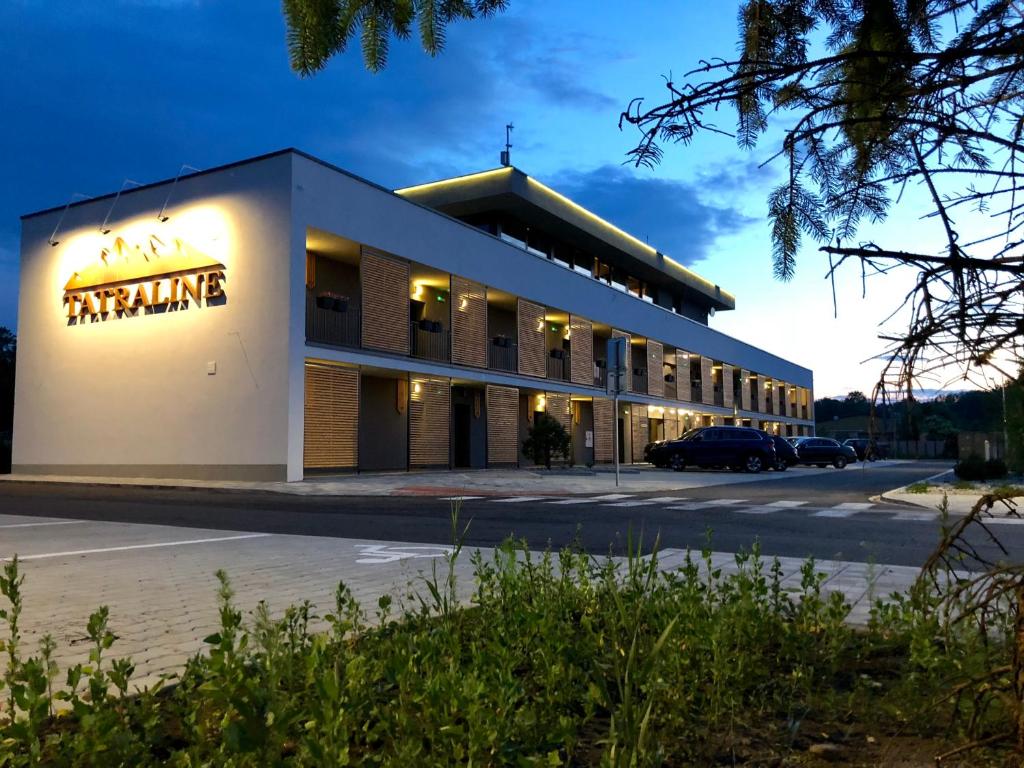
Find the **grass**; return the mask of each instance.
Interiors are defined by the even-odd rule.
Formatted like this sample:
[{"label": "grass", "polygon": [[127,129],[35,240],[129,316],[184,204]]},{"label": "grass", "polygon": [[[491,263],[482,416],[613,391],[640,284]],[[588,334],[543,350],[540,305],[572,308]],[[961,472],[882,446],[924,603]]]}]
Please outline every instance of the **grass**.
[{"label": "grass", "polygon": [[906,487],[906,492],[914,494],[921,494],[928,493],[931,487],[928,483],[923,481],[921,482],[916,482]]},{"label": "grass", "polygon": [[582,766],[623,767],[731,764],[806,764],[808,748],[825,740],[838,747],[844,764],[888,764],[909,735],[926,757],[957,740],[965,716],[982,735],[996,732],[1008,714],[1006,701],[951,701],[951,684],[976,674],[993,655],[1008,654],[1006,627],[989,624],[983,643],[966,626],[943,631],[925,592],[875,605],[868,628],[857,631],[845,623],[851,608],[839,592],[825,596],[813,559],[805,563],[792,587],[777,564],[755,551],[736,555],[737,573],[724,575],[707,551],[688,555],[676,569],[662,570],[656,555],[642,556],[638,546],[623,563],[570,550],[538,556],[510,541],[488,558],[473,553],[473,598],[467,608],[456,601],[455,556],[424,580],[421,602],[393,616],[390,597],[379,600],[373,625],[344,584],[339,584],[324,634],[309,630],[316,616],[309,603],[291,607],[277,618],[262,603],[247,620],[234,604],[229,578],[219,573],[220,631],[206,638],[208,653],[192,658],[171,686],[130,695],[133,662],[110,657],[117,642],[103,607],[88,622],[89,661],[62,672],[51,659],[55,644],[47,638],[35,654],[23,647],[19,627],[22,577],[14,560],[2,575],[5,669],[0,688],[0,765],[263,766],[385,765],[394,766]]},{"label": "grass", "polygon": [[1001,485],[992,489],[991,493],[1002,496],[1011,497],[1017,497],[1024,496],[1024,486],[1007,484],[1009,485]]},{"label": "grass", "polygon": [[975,490],[976,486],[974,482],[965,480],[960,480],[958,479],[952,483],[952,488],[958,490]]}]

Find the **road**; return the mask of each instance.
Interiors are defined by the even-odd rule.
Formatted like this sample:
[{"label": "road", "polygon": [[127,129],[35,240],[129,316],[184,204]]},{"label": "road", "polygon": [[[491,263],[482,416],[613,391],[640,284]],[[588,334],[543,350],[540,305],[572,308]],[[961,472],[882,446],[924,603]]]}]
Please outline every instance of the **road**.
[{"label": "road", "polygon": [[[710,536],[713,550],[738,551],[759,542],[764,554],[917,566],[923,563],[939,538],[939,521],[935,515],[886,503],[873,505],[868,498],[889,489],[931,476],[949,467],[945,462],[917,462],[884,466],[853,466],[841,471],[829,469],[807,475],[657,494],[625,494],[619,497],[517,497],[469,498],[461,503],[460,526],[469,525],[464,544],[470,547],[494,547],[510,536],[524,539],[532,549],[576,544],[593,553],[624,552],[629,537],[642,538],[648,547],[658,537],[661,548],[701,548]],[[441,498],[397,496],[375,497],[306,497],[272,493],[0,482],[0,514],[163,525],[192,528],[437,544],[451,544],[451,501]],[[1011,552],[1024,552],[1024,525],[1002,525],[996,532]]]}]

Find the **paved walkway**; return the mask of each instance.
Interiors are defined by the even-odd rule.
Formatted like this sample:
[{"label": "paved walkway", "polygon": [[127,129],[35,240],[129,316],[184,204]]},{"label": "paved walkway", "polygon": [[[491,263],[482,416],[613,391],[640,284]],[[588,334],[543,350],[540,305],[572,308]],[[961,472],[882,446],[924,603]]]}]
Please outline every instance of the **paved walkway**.
[{"label": "paved walkway", "polygon": [[[809,467],[794,467],[785,472],[740,473],[725,471],[692,471],[676,472],[656,469],[648,465],[631,465],[620,473],[620,485],[616,488],[614,472],[605,468],[595,471],[584,469],[556,469],[552,471],[537,469],[370,473],[307,479],[299,482],[255,482],[12,474],[0,476],[0,481],[31,482],[54,482],[155,487],[184,487],[275,492],[302,495],[358,496],[415,495],[440,496],[469,494],[486,496],[516,494],[540,496],[557,496],[622,492],[645,493],[674,491],[750,482],[780,480],[788,477],[820,474],[821,470]],[[872,463],[869,467],[884,467],[908,462],[895,460]]]},{"label": "paved walkway", "polygon": [[[391,594],[398,604],[411,604],[434,563],[442,567],[447,548],[432,545],[285,535],[0,515],[0,560],[19,554],[25,579],[25,608],[22,620],[25,648],[34,651],[43,633],[50,632],[58,642],[56,657],[62,668],[87,659],[88,651],[84,630],[89,613],[100,605],[109,605],[111,629],[120,637],[112,651],[113,656],[131,656],[137,665],[136,684],[152,684],[160,674],[178,672],[189,656],[204,649],[202,639],[218,627],[215,571],[222,567],[231,576],[239,607],[250,611],[263,599],[275,613],[308,598],[321,612],[332,609],[335,587],[343,579],[368,613],[373,614],[380,595]],[[826,575],[825,592],[841,591],[854,606],[850,621],[865,622],[873,599],[908,588],[918,572],[917,568],[836,561],[818,561],[818,568]],[[461,597],[467,600],[472,586],[472,568],[467,550],[455,564]],[[801,559],[779,558],[787,584],[799,585]],[[681,566],[686,553],[680,550],[663,550],[659,562],[665,569]],[[736,570],[735,555],[715,552],[712,564],[728,573]]]}]

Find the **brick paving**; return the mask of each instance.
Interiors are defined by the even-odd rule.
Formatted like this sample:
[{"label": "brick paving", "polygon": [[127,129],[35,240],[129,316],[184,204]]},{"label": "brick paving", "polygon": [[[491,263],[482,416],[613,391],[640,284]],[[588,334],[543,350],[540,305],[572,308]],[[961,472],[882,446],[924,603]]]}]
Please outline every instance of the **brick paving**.
[{"label": "brick paving", "polygon": [[[276,615],[289,605],[308,600],[322,613],[332,609],[337,582],[343,579],[371,618],[381,595],[391,595],[398,605],[412,605],[434,563],[443,568],[446,548],[430,545],[287,535],[252,534],[151,525],[61,520],[0,514],[0,559],[23,556],[25,608],[22,621],[25,647],[34,651],[43,633],[50,632],[58,642],[56,657],[62,668],[88,658],[88,644],[84,629],[90,612],[100,605],[109,605],[111,628],[119,638],[111,654],[132,657],[136,664],[136,685],[152,684],[160,675],[177,673],[189,656],[204,649],[202,639],[218,628],[216,569],[223,569],[230,575],[239,608],[250,612],[264,599]],[[827,576],[825,591],[841,590],[855,606],[851,621],[864,621],[872,599],[907,588],[918,573],[917,568],[819,560],[816,567]],[[456,565],[460,597],[468,600],[473,583],[469,552],[465,550]],[[801,559],[779,558],[788,585],[798,586]],[[665,550],[658,556],[662,568],[678,568],[686,554],[680,550]],[[715,552],[712,563],[727,572],[737,569],[733,554]]]}]

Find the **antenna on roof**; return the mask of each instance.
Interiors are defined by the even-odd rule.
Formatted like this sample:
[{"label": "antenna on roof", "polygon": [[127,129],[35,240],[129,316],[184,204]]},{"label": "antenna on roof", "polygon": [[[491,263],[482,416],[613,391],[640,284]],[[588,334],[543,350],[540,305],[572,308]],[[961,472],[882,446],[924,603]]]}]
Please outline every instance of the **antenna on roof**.
[{"label": "antenna on roof", "polygon": [[500,159],[501,165],[506,167],[511,165],[510,152],[512,146],[510,142],[511,131],[512,131],[514,127],[512,123],[506,124],[506,142],[505,149],[500,154]]}]

